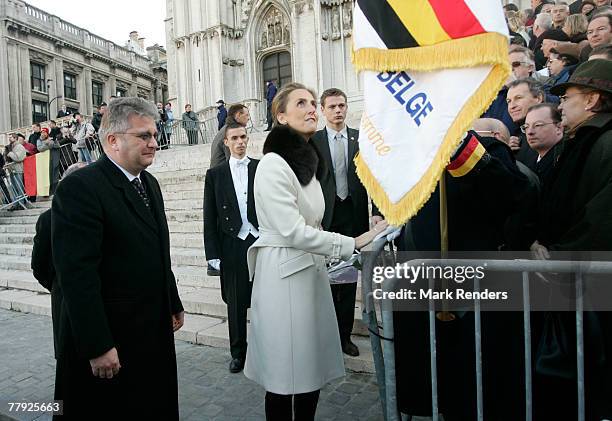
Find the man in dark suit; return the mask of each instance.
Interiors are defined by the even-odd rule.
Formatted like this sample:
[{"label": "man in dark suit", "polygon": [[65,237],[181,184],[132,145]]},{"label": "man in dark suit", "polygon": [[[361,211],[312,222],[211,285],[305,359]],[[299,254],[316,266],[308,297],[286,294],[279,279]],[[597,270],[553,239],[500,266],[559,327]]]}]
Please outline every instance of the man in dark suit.
[{"label": "man in dark suit", "polygon": [[227,305],[230,342],[230,350],[232,358],[229,369],[232,373],[240,372],[244,365],[247,348],[247,310],[250,305],[252,284],[249,280],[249,276],[246,255],[248,249],[259,236],[253,189],[256,169],[259,161],[246,156],[248,140],[246,129],[242,124],[233,122],[227,125],[225,132],[225,145],[229,148],[231,155],[230,160],[208,170],[206,174],[204,196],[204,237],[205,251],[209,264],[220,267],[222,298]]},{"label": "man in dark suit", "polygon": [[100,133],[105,153],[99,160],[65,179],[60,183],[52,203],[52,243],[54,264],[63,298],[59,316],[59,332],[55,398],[63,401],[64,419],[84,419],[93,414],[102,419],[115,419],[134,416],[178,421],[178,388],[173,332],[182,327],[184,315],[170,261],[169,235],[161,190],[155,178],[144,170],[152,163],[157,146],[156,110],[154,105],[141,98],[116,98],[110,103],[101,123]]},{"label": "man in dark suit", "polygon": [[[325,201],[325,211],[321,226],[326,230],[353,237],[358,236],[369,230],[368,196],[356,173],[356,168],[353,160],[358,151],[358,142],[359,132],[346,126],[345,121],[348,108],[346,94],[338,89],[332,88],[323,92],[320,100],[322,112],[326,120],[326,128],[316,132],[312,139],[326,161],[327,173],[320,179]],[[356,283],[331,284],[343,352],[352,356],[359,356],[359,350],[350,338],[354,321]],[[378,215],[372,218],[374,223],[383,218]]]}]

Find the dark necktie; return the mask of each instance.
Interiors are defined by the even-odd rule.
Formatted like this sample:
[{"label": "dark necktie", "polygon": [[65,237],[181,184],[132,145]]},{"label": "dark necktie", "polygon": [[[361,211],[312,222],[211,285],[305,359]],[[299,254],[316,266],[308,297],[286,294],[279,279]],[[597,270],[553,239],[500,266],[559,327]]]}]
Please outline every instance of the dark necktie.
[{"label": "dark necktie", "polygon": [[146,207],[150,209],[150,200],[143,185],[138,177],[137,177],[133,179],[131,183],[134,187],[139,195],[142,199]]}]

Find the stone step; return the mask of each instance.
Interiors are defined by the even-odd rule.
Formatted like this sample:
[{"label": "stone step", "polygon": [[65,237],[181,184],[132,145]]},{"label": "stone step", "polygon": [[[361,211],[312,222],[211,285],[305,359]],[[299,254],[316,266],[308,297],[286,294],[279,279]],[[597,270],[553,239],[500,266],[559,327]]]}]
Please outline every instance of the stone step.
[{"label": "stone step", "polygon": [[204,176],[208,167],[208,162],[200,162],[200,166],[196,168],[184,169],[177,169],[176,167],[171,170],[162,172],[154,172],[153,174],[154,176],[160,184],[175,184],[176,182],[171,180],[183,180],[194,179],[198,176],[202,181],[204,178]]},{"label": "stone step", "polygon": [[34,215],[27,215],[19,216],[21,215],[0,216],[0,225],[34,225],[38,219],[40,212]]},{"label": "stone step", "polygon": [[191,248],[175,247],[171,247],[170,252],[173,267],[178,266],[191,266],[206,267],[207,264],[203,248]]},{"label": "stone step", "polygon": [[167,193],[171,192],[194,191],[199,191],[203,192],[204,186],[204,181],[198,182],[190,182],[170,184],[161,185],[161,189],[164,196],[164,198]]},{"label": "stone step", "polygon": [[19,271],[31,271],[31,261],[30,257],[18,256],[11,256],[3,255],[0,261],[0,270]]},{"label": "stone step", "polygon": [[24,290],[0,289],[0,308],[22,312],[50,316],[51,314],[51,305],[50,294]]},{"label": "stone step", "polygon": [[[197,344],[222,348],[229,348],[228,324],[224,319],[188,313],[185,316],[184,326],[175,334],[175,338]],[[0,289],[0,308],[16,311],[51,316],[51,302],[49,294],[23,290]],[[351,371],[373,373],[374,369],[369,339],[355,336],[351,339],[360,348],[360,357],[354,357],[344,356],[346,369]]]},{"label": "stone step", "polygon": [[0,233],[0,244],[33,244],[34,233]]},{"label": "stone step", "polygon": [[44,198],[48,200],[43,200],[43,198],[42,198],[38,198],[36,202],[32,203],[32,205],[36,208],[47,209],[51,207],[52,202],[52,198]]},{"label": "stone step", "polygon": [[203,193],[200,193],[202,197],[193,199],[165,200],[164,206],[167,213],[174,210],[186,210],[197,211],[201,213],[203,208]]},{"label": "stone step", "polygon": [[184,266],[175,266],[173,270],[178,286],[185,286],[207,288],[213,288],[220,289],[220,278],[217,276],[209,276],[206,271],[206,267]]},{"label": "stone step", "polygon": [[182,171],[176,171],[176,174],[164,178],[158,181],[162,189],[166,189],[170,186],[181,184],[193,185],[194,186],[204,185],[205,171],[199,171],[198,173],[190,174],[186,174]]},{"label": "stone step", "polygon": [[184,222],[191,222],[198,221],[203,224],[203,213],[200,206],[200,210],[166,210],[166,216],[168,223],[170,221],[183,223]]},{"label": "stone step", "polygon": [[221,297],[221,290],[218,288],[205,288],[183,287],[179,287],[179,294],[185,311],[189,313],[223,318],[227,318],[227,308]]},{"label": "stone step", "polygon": [[164,200],[165,204],[166,204],[174,200],[195,200],[199,201],[201,206],[203,198],[203,190],[197,190],[193,190],[177,191],[168,191],[164,193]]},{"label": "stone step", "polygon": [[33,246],[28,244],[0,244],[0,255],[4,257],[5,256],[18,256],[31,257],[32,251]]},{"label": "stone step", "polygon": [[[170,238],[170,242],[172,247],[192,248],[203,250],[204,246],[203,234],[199,233],[191,234],[193,233],[174,233]],[[2,238],[0,234],[0,243],[2,242]]]},{"label": "stone step", "polygon": [[184,222],[172,220],[173,221],[168,221],[168,227],[172,237],[175,233],[195,233],[203,235],[203,221],[194,221]]},{"label": "stone step", "polygon": [[40,292],[47,293],[48,291],[38,283],[38,282],[34,277],[31,271],[12,271],[0,270],[0,287],[21,290],[25,290],[33,292]]},{"label": "stone step", "polygon": [[4,224],[0,223],[0,234],[29,234],[34,235],[35,231],[35,223],[23,224]]},{"label": "stone step", "polygon": [[26,209],[11,211],[4,210],[0,212],[0,217],[3,218],[21,217],[28,216],[37,216],[46,211],[50,207],[37,207],[30,209]]}]

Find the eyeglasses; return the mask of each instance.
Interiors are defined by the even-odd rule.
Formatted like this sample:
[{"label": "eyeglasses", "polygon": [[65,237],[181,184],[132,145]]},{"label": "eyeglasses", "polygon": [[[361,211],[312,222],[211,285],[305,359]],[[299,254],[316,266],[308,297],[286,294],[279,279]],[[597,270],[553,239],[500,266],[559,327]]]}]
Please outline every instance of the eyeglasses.
[{"label": "eyeglasses", "polygon": [[116,135],[119,134],[124,134],[133,136],[138,138],[142,141],[146,143],[152,142],[150,141],[152,140],[156,140],[158,135],[157,131],[153,134],[149,132],[139,133],[119,132],[114,132],[116,133],[111,133]]},{"label": "eyeglasses", "polygon": [[530,64],[529,63],[522,61],[514,61],[516,62],[511,62],[511,64],[512,68],[516,68],[521,66],[522,65],[526,66],[526,65]]},{"label": "eyeglasses", "polygon": [[559,97],[560,101],[561,104],[574,97],[579,95],[583,95],[592,93],[592,91],[587,91],[589,92],[578,92],[573,95],[567,96],[569,95],[563,95]]},{"label": "eyeglasses", "polygon": [[534,131],[538,130],[547,125],[553,124],[557,124],[559,122],[550,122],[546,123],[542,122],[535,122],[532,127],[528,124],[524,124],[520,126],[521,132],[526,133],[531,127]]}]

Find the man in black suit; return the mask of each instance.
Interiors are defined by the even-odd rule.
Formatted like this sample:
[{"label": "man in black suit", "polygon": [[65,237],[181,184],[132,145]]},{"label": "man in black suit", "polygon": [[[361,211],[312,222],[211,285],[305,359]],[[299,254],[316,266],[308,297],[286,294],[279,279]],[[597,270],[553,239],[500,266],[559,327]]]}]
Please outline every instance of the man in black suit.
[{"label": "man in black suit", "polygon": [[247,348],[247,310],[250,305],[252,284],[249,280],[249,276],[246,255],[248,249],[259,236],[253,189],[255,173],[259,161],[246,156],[248,140],[246,129],[242,124],[233,122],[226,126],[224,143],[229,148],[231,155],[230,160],[210,169],[206,172],[204,197],[204,240],[206,257],[211,265],[220,266],[222,298],[227,305],[230,342],[231,360],[229,370],[233,373],[240,372],[244,365]]},{"label": "man in black suit", "polygon": [[155,178],[145,170],[153,161],[157,147],[156,110],[154,105],[142,99],[127,97],[116,99],[110,103],[101,123],[100,133],[105,153],[99,160],[66,178],[60,183],[52,203],[52,244],[54,264],[63,298],[59,316],[59,332],[55,398],[64,402],[64,419],[83,419],[92,414],[101,419],[116,419],[130,417],[178,420],[178,386],[173,332],[182,327],[184,315],[170,261],[169,235],[161,190]]},{"label": "man in black suit", "polygon": [[[353,160],[358,151],[358,143],[359,131],[347,127],[345,121],[348,108],[346,94],[338,89],[332,88],[323,92],[320,100],[322,112],[326,120],[326,128],[316,132],[312,139],[326,161],[327,173],[322,177],[321,184],[325,201],[325,210],[322,225],[325,230],[353,237],[358,236],[369,230],[368,196],[356,173],[356,168]],[[352,356],[359,356],[359,350],[350,338],[354,321],[356,283],[331,284],[331,286],[343,352]],[[372,218],[374,223],[383,218],[378,215]]]}]

